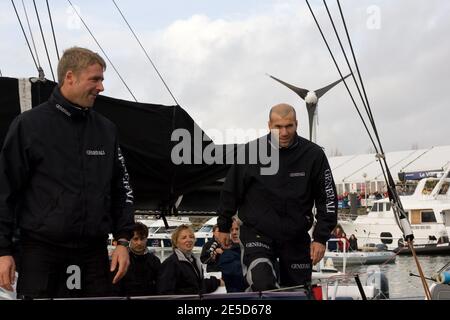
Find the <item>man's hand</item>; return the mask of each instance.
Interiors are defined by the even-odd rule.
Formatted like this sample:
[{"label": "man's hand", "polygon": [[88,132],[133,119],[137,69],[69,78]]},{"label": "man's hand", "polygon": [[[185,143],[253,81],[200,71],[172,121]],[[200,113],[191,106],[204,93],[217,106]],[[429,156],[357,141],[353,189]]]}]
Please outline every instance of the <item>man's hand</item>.
[{"label": "man's hand", "polygon": [[220,244],[223,247],[221,248],[227,249],[231,247],[230,233],[224,233],[219,231],[218,234],[217,240]]},{"label": "man's hand", "polygon": [[0,287],[8,291],[13,291],[13,289],[12,285],[14,284],[15,280],[15,274],[16,268],[14,258],[11,256],[1,256],[0,259]]},{"label": "man's hand", "polygon": [[318,242],[312,242],[310,246],[310,253],[313,266],[314,265],[318,263],[323,257],[325,252],[325,247],[326,246]]},{"label": "man's hand", "polygon": [[217,248],[212,252],[211,259],[211,260],[215,262],[217,260],[218,256],[219,256],[224,252],[222,248]]},{"label": "man's hand", "polygon": [[112,283],[115,284],[126,274],[129,264],[130,264],[129,259],[129,255],[128,250],[125,246],[119,245],[118,245],[114,251],[112,255],[112,258],[110,271],[112,272],[116,270],[118,264],[119,269],[118,270],[114,278]]}]

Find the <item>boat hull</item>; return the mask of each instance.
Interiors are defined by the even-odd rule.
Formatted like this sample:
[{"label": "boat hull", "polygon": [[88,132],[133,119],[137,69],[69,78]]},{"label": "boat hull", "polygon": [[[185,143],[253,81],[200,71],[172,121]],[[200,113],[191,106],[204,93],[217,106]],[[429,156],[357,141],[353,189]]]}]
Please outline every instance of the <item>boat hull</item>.
[{"label": "boat hull", "polygon": [[[447,243],[443,244],[433,244],[419,245],[415,245],[414,247],[416,254],[421,255],[441,255],[446,254],[444,255],[450,254],[450,243]],[[409,247],[398,247],[392,251],[400,255],[411,255],[411,251]]]},{"label": "boat hull", "polygon": [[345,253],[341,252],[326,252],[324,256],[325,260],[331,258],[334,265],[342,266],[345,258],[347,265],[363,265],[374,264],[395,263],[396,258],[396,254],[393,252],[384,251],[382,252],[349,252]]}]

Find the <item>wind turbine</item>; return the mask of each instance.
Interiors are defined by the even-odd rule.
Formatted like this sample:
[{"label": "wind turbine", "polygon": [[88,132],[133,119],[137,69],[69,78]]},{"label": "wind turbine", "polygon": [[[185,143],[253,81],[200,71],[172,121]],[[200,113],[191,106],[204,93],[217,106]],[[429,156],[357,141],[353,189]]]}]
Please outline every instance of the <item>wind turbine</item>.
[{"label": "wind turbine", "polygon": [[271,78],[275,80],[289,88],[299,95],[306,103],[306,107],[308,112],[309,124],[309,131],[310,141],[316,142],[317,120],[317,111],[318,101],[320,97],[321,97],[332,88],[343,80],[351,75],[350,73],[342,79],[336,81],[320,89],[312,91],[294,86],[268,74]]}]

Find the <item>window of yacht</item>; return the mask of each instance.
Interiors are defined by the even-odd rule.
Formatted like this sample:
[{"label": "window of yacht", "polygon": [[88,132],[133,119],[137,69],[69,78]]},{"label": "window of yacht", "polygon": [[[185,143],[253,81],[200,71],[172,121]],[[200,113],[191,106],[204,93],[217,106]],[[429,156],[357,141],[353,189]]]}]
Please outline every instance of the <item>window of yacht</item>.
[{"label": "window of yacht", "polygon": [[151,238],[147,239],[147,247],[159,247],[160,245],[160,241],[157,239],[149,239]]},{"label": "window of yacht", "polygon": [[443,215],[444,224],[446,227],[450,227],[450,210],[445,210],[440,213]]},{"label": "window of yacht", "polygon": [[[385,203],[381,202],[382,203],[374,203],[371,208],[371,212],[382,212],[384,211],[384,207]],[[389,211],[390,209],[390,203],[386,203],[386,210]]]},{"label": "window of yacht", "polygon": [[444,182],[441,187],[440,192],[439,190],[439,195],[443,195],[447,194],[449,187],[450,182],[449,184],[449,182]]},{"label": "window of yacht", "polygon": [[431,194],[432,191],[438,182],[437,178],[432,180],[430,179],[425,182],[425,185],[422,191],[422,194],[427,195]]},{"label": "window of yacht", "polygon": [[158,234],[165,233],[170,233],[177,228],[175,227],[177,226],[169,226],[169,228],[167,229],[164,227],[160,227],[157,231],[156,233]]},{"label": "window of yacht", "polygon": [[384,203],[378,203],[378,212],[383,212],[384,210],[383,211]]},{"label": "window of yacht", "polygon": [[436,221],[436,218],[434,213],[433,210],[412,210],[411,213],[411,224],[433,223],[437,222]]},{"label": "window of yacht", "polygon": [[432,211],[422,211],[422,223],[432,223],[436,222],[436,218],[434,212]]},{"label": "window of yacht", "polygon": [[408,181],[410,180],[403,182],[402,183],[397,185],[397,191],[399,195],[407,196],[408,195],[412,195],[414,192],[417,186],[417,181]]},{"label": "window of yacht", "polygon": [[381,242],[385,244],[392,244],[393,242],[393,237],[391,233],[389,232],[382,232],[380,235]]},{"label": "window of yacht", "polygon": [[205,225],[204,227],[203,225],[199,231],[200,232],[212,232],[213,226],[214,225]]},{"label": "window of yacht", "polygon": [[149,230],[149,234],[156,233],[156,231],[161,227],[150,227]]}]

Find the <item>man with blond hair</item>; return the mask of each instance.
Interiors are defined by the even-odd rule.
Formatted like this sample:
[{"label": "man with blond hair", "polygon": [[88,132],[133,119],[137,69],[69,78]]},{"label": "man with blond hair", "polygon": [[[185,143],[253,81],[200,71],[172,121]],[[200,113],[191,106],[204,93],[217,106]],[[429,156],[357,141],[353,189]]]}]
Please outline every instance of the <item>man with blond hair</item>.
[{"label": "man with blond hair", "polygon": [[[107,296],[111,291],[110,271],[118,269],[112,282],[116,283],[126,272],[129,262],[127,245],[131,236],[134,220],[132,193],[124,160],[119,147],[117,129],[115,125],[92,109],[97,97],[103,90],[103,75],[107,64],[98,54],[83,48],[73,47],[65,51],[58,65],[58,78],[59,82],[48,101],[20,115],[12,122],[0,154],[0,287],[11,291],[14,282],[16,265],[12,250],[12,236],[17,227],[20,233],[17,296],[21,298],[45,298]],[[106,244],[108,233],[112,233],[119,244],[112,256],[112,262],[110,267]]]}]

